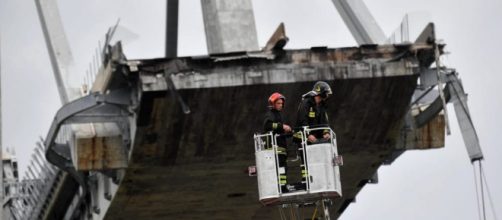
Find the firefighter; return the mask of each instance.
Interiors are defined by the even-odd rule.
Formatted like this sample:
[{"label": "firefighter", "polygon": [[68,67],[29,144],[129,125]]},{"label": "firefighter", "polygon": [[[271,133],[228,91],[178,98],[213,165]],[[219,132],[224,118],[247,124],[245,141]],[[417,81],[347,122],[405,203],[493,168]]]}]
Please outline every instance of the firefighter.
[{"label": "firefighter", "polygon": [[[325,100],[329,98],[332,93],[331,87],[327,83],[322,81],[317,81],[314,85],[313,89],[307,93],[302,96],[302,100],[298,108],[296,127],[301,127],[306,126],[313,127],[317,126],[324,125],[328,126],[328,117],[327,113]],[[323,131],[313,132],[307,136],[307,140],[311,143],[314,143],[321,139],[330,139],[330,134],[328,129]]]},{"label": "firefighter", "polygon": [[[312,90],[302,96],[302,99],[298,108],[296,127],[299,128],[306,126],[310,127],[323,126],[321,125],[329,126],[325,100],[329,98],[332,93],[331,87],[326,82],[318,81],[314,85]],[[305,162],[303,156],[303,149],[301,143],[301,132],[296,132],[294,135],[294,139],[298,146],[298,153],[301,159],[302,182],[295,187],[298,189],[306,189],[306,183],[307,173],[305,167]],[[307,142],[312,144],[324,140],[330,140],[330,130],[319,130],[317,131],[313,131],[307,135]]]},{"label": "firefighter", "polygon": [[[271,131],[275,134],[278,134],[282,136],[277,136],[277,142],[278,150],[277,148],[279,163],[279,177],[281,189],[283,193],[288,192],[287,187],[286,165],[287,157],[287,140],[285,134],[289,133],[292,131],[290,126],[284,123],[284,119],[281,113],[284,107],[285,102],[285,98],[281,93],[275,92],[269,97],[268,101],[270,110],[266,113],[264,123],[264,132],[266,133]],[[271,148],[271,141],[267,139],[267,147]]]}]

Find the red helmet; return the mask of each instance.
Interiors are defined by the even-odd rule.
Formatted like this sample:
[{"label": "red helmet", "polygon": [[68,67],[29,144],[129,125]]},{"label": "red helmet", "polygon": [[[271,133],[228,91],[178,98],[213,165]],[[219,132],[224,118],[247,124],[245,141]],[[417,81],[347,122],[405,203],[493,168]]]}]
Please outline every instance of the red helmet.
[{"label": "red helmet", "polygon": [[285,103],[285,97],[281,94],[277,92],[273,93],[268,99],[269,105],[272,106],[273,106],[275,102],[279,99],[282,99]]}]

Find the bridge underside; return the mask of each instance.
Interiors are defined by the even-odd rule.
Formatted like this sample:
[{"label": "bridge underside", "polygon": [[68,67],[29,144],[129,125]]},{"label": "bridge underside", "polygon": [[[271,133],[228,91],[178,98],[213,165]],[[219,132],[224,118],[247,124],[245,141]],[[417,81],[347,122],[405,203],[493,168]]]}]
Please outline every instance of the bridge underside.
[{"label": "bridge underside", "polygon": [[[344,158],[344,165],[341,169],[343,197],[336,200],[331,208],[334,217],[339,216],[368,180],[372,178],[379,166],[392,157],[401,131],[404,116],[409,109],[410,100],[416,87],[419,67],[429,67],[433,48],[423,44],[418,50],[410,54],[410,47],[373,47],[365,50],[378,55],[361,55],[362,48],[349,48],[342,51],[340,56],[329,56],[340,51],[326,50],[319,52],[308,50],[287,52],[274,60],[257,61],[250,58],[219,62],[211,62],[207,59],[155,60],[140,61],[137,68],[129,74],[138,74],[143,88],[137,122],[137,128],[130,161],[118,190],[106,214],[107,219],[280,219],[276,208],[264,207],[258,202],[256,177],[248,177],[247,167],[255,164],[252,134],[261,131],[263,114],[267,111],[266,99],[272,92],[279,91],[287,97],[285,108],[286,121],[293,124],[296,119],[296,110],[302,94],[310,90],[316,80],[326,80],[332,85],[335,95],[328,100],[330,123],[337,135],[339,151]],[[183,81],[183,76],[172,75],[173,82],[182,98],[192,112],[184,115],[180,104],[163,84],[152,85],[151,77],[162,78],[170,67],[180,68],[181,64],[185,70],[174,70],[170,73],[195,72],[206,77],[200,84]],[[220,86],[211,83],[211,75],[232,72],[237,75],[241,73],[259,75],[266,79],[240,80]],[[290,68],[317,72],[315,76],[301,78],[303,73],[288,72],[288,65],[302,65]],[[274,81],[273,72],[281,68],[297,82],[281,78]],[[394,70],[385,65],[407,61],[408,63]],[[296,52],[307,58],[301,62],[290,59]],[[336,65],[355,65],[355,69],[347,66],[347,71],[340,71]],[[313,206],[303,209],[305,216],[312,215]],[[357,74],[362,68],[364,74]],[[259,66],[251,70],[249,66]],[[193,81],[194,75],[187,78]],[[369,68],[363,66],[370,63]]]},{"label": "bridge underside", "polygon": [[[262,117],[266,111],[265,98],[274,91],[282,91],[291,101],[286,102],[286,114],[289,121],[293,121],[298,101],[292,97],[299,97],[313,86],[311,82],[281,85],[265,85],[183,91],[182,95],[193,112],[188,115],[183,115],[178,103],[165,93],[144,93],[142,101],[133,155],[125,177],[106,216],[112,219],[140,218],[149,219],[161,219],[167,217],[193,219],[231,219],[237,216],[253,219],[267,219],[278,214],[276,209],[264,208],[258,203],[256,178],[247,176],[247,167],[254,164],[253,133],[261,130]],[[344,157],[345,164],[341,169],[344,198],[335,202],[335,209],[339,210],[344,200],[353,198],[367,180],[371,178],[375,171],[394,150],[393,145],[392,133],[397,133],[400,126],[400,119],[406,111],[416,82],[416,76],[404,76],[375,79],[336,80],[334,84],[334,96],[330,101],[330,122],[337,134],[339,150]]]}]

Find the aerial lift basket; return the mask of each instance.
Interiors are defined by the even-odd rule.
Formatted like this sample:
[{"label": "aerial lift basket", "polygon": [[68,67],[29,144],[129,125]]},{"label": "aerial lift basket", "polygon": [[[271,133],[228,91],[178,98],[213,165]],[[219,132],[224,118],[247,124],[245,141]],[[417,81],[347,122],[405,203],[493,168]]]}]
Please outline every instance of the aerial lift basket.
[{"label": "aerial lift basket", "polygon": [[[264,134],[254,134],[255,146],[256,170],[258,182],[259,200],[265,205],[270,205],[289,204],[294,203],[298,204],[318,201],[324,199],[332,199],[342,197],[339,166],[342,166],[342,160],[337,151],[336,138],[335,133],[328,127],[317,127],[315,128],[303,127],[302,131],[301,146],[304,150],[302,156],[305,162],[307,176],[306,189],[289,192],[282,192],[279,182],[279,167],[277,139],[278,135],[271,132]],[[320,130],[328,130],[331,134],[329,139],[322,142],[314,143],[307,143],[307,137],[309,133]]]}]

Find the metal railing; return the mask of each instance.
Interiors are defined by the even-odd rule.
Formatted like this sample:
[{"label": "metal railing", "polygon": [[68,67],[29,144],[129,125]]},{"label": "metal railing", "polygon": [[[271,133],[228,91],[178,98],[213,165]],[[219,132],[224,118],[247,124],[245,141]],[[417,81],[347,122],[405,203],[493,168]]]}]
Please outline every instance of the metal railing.
[{"label": "metal railing", "polygon": [[[68,171],[64,171],[48,161],[46,154],[49,146],[45,144],[46,140],[41,140],[37,145],[33,154],[31,163],[28,167],[22,181],[12,181],[5,183],[6,199],[6,205],[8,206],[12,216],[16,219],[38,219],[42,217],[47,210],[45,210],[61,180],[62,175]],[[105,68],[104,63],[106,61],[109,47],[109,43],[117,26],[116,25],[108,31],[105,37],[104,45],[103,47],[100,40],[83,78],[81,90],[81,97],[90,96],[92,86],[98,75]],[[53,145],[66,146],[66,148],[56,156],[61,157],[66,160],[71,161],[71,156],[70,149],[67,147],[75,138],[73,129],[71,124],[61,124],[53,140]],[[73,167],[66,161],[60,165],[64,167]],[[95,128],[91,128],[93,132]],[[77,181],[82,180],[77,178]]]},{"label": "metal railing", "polygon": [[60,173],[58,168],[55,167],[46,161],[44,154],[45,150],[40,142],[38,142],[36,147],[32,156],[31,164],[28,166],[22,181],[12,181],[4,183],[5,195],[5,204],[8,208],[12,216],[16,219],[37,219],[42,211],[44,205],[51,193],[53,185]]},{"label": "metal railing", "polygon": [[278,148],[277,141],[277,137],[281,135],[273,134],[273,132],[270,132],[266,134],[255,134],[254,136],[255,144],[255,148],[256,152],[266,150],[273,150],[273,154],[275,157],[275,162],[277,181],[278,185],[277,186],[280,194],[282,194],[282,190],[279,183],[280,183],[279,167]]},{"label": "metal railing", "polygon": [[[326,143],[330,143],[331,145],[329,155],[336,155],[334,159],[333,164],[340,165],[343,163],[338,155],[336,140],[336,135],[330,127],[326,126],[321,126],[311,127],[305,126],[298,129],[301,134],[300,150],[302,151],[301,157],[303,158],[304,164],[301,165],[305,167],[305,173],[308,177],[309,171],[307,160],[307,152],[306,148],[311,145]],[[277,180],[280,183],[278,150],[279,146],[277,144],[277,137],[284,136],[290,137],[290,134],[283,135],[275,134],[273,132],[269,132],[265,134],[254,134],[255,150],[257,152],[265,150],[273,150],[275,158],[275,164],[276,168]],[[308,136],[313,133],[319,131],[323,132],[324,134],[326,130],[329,134],[329,138],[323,139],[325,138],[319,139],[315,142],[308,141]],[[306,180],[306,191],[310,191],[310,181]],[[279,184],[278,185],[279,194],[283,193],[281,188]]]}]

